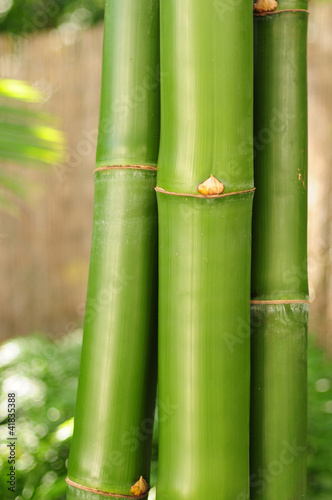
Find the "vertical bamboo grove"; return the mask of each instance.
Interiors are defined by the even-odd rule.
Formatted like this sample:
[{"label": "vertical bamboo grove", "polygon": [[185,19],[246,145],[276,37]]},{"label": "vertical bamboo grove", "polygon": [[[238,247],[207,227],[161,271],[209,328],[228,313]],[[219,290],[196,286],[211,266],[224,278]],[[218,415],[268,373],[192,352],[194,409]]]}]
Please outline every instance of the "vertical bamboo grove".
[{"label": "vertical bamboo grove", "polygon": [[306,63],[307,2],[303,0],[280,0],[272,13],[256,13],[254,21],[255,97],[254,125],[255,148],[255,193],[253,224],[252,295],[252,366],[251,401],[251,500],[302,499],[306,497],[306,424],[307,404],[306,359],[308,311],[307,250],[307,87]]},{"label": "vertical bamboo grove", "polygon": [[100,498],[95,491],[124,495],[139,494],[131,492],[131,486],[142,476],[149,483],[150,454],[156,386],[157,306],[157,209],[155,188],[160,122],[159,61],[159,0],[108,0],[106,4],[104,38],[101,103],[95,179],[95,198],[91,257],[80,372],[73,438],[69,461],[67,498]]},{"label": "vertical bamboo grove", "polygon": [[[225,8],[225,3],[209,0],[170,0],[161,2],[161,72],[167,75],[161,86],[161,143],[158,163],[157,192],[159,219],[159,371],[158,386],[159,402],[159,468],[156,499],[197,500],[203,497],[223,500],[248,499],[249,485],[250,282],[251,237],[251,219],[253,192],[253,170],[252,151],[244,151],[243,145],[252,136],[253,80],[252,6],[244,0],[239,1],[234,9]],[[217,186],[212,195],[204,191],[209,182]],[[167,402],[168,412],[163,410]]]}]

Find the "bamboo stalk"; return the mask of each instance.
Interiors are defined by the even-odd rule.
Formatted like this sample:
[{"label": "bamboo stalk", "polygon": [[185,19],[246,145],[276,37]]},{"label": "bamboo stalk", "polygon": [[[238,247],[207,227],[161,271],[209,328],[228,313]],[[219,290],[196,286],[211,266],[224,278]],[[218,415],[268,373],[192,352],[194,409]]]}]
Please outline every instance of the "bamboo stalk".
[{"label": "bamboo stalk", "polygon": [[254,114],[255,160],[255,184],[256,188],[253,221],[252,296],[252,368],[251,403],[251,500],[302,499],[306,497],[306,356],[308,316],[307,245],[307,89],[306,62],[307,2],[303,0],[279,0],[268,14],[266,2],[255,3],[254,39],[255,55],[255,110]]},{"label": "bamboo stalk", "polygon": [[118,495],[141,498],[147,495],[145,482],[149,483],[151,446],[156,385],[157,303],[157,210],[155,190],[156,166],[159,143],[159,4],[158,0],[110,0],[106,3],[100,120],[95,177],[95,198],[91,257],[82,351],[73,440],[69,459],[67,499],[82,498],[89,500],[101,497],[96,490],[107,496]]},{"label": "bamboo stalk", "polygon": [[[158,165],[157,190],[159,218],[159,400],[169,402],[168,412],[159,404],[159,471],[157,489],[157,499],[198,500],[203,496],[222,500],[247,499],[249,494],[249,439],[250,303],[251,214],[253,193],[252,151],[243,151],[242,145],[252,134],[252,21],[251,5],[241,0],[236,8],[226,8],[223,2],[192,0],[171,0],[161,3],[161,71],[167,75],[161,86],[162,132]],[[243,327],[247,333],[244,339],[239,337]]]}]

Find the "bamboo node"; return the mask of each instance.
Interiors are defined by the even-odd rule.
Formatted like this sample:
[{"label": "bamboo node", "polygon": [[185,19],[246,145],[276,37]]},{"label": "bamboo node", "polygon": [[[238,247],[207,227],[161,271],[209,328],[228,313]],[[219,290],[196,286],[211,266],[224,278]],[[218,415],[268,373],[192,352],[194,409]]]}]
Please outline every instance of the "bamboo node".
[{"label": "bamboo node", "polygon": [[294,300],[280,299],[282,300],[251,300],[251,305],[277,305],[296,304],[310,304],[310,301],[302,299]]},{"label": "bamboo node", "polygon": [[128,495],[121,494],[117,493],[105,492],[95,488],[84,486],[71,480],[67,476],[66,479],[67,484],[75,488],[79,489],[83,491],[90,492],[100,496],[110,498],[133,499],[138,500],[147,498],[149,491],[148,485],[142,477],[140,479],[132,488],[138,483],[142,480],[144,483],[141,483],[143,488],[143,484],[145,485],[147,489],[144,493],[141,492]]},{"label": "bamboo node", "polygon": [[271,12],[275,10],[278,6],[278,4],[276,0],[257,0],[255,4],[254,2],[253,8],[254,12],[262,13],[265,12]]},{"label": "bamboo node", "polygon": [[115,170],[123,170],[127,169],[136,170],[142,170],[157,171],[157,167],[149,165],[108,165],[110,166],[106,166],[95,168],[94,173],[102,171]]},{"label": "bamboo node", "polygon": [[132,487],[131,486],[130,493],[135,496],[139,496],[147,492],[148,490],[148,486],[145,480],[141,475],[140,478]]},{"label": "bamboo node", "polygon": [[217,179],[212,175],[210,177],[198,186],[198,192],[204,195],[218,195],[222,194],[225,188],[224,184]]}]

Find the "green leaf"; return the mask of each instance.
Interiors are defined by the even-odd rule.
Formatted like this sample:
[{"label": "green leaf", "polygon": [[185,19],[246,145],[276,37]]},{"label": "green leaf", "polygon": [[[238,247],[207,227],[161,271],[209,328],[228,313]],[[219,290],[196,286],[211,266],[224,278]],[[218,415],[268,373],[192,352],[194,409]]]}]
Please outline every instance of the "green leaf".
[{"label": "green leaf", "polygon": [[[27,109],[25,103],[39,103],[43,97],[43,93],[22,81],[7,79],[0,79],[0,96],[4,102],[0,107],[0,161],[13,162],[19,165],[27,165],[31,167],[38,168],[57,164],[63,161],[65,149],[65,135],[58,129],[49,125],[54,122],[54,117],[46,113],[33,109]],[[0,208],[13,215],[17,215],[18,210],[13,201],[11,195],[24,199],[27,191],[27,184],[23,184],[22,180],[6,173],[7,166],[3,165],[0,180],[1,195],[0,200]]]},{"label": "green leaf", "polygon": [[27,83],[22,81],[10,79],[2,79],[0,82],[0,96],[2,96],[27,102],[40,102],[43,97],[42,93]]}]

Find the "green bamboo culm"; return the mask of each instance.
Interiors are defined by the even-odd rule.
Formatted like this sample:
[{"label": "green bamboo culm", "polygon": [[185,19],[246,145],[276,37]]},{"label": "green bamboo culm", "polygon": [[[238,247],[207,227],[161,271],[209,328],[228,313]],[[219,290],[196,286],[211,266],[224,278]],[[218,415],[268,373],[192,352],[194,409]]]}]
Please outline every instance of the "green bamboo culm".
[{"label": "green bamboo culm", "polygon": [[253,193],[253,154],[243,146],[253,134],[253,46],[252,7],[247,1],[240,0],[233,9],[223,2],[208,0],[169,0],[161,2],[161,72],[165,76],[161,83],[161,143],[158,163],[157,190],[159,221],[159,344],[158,348],[159,446],[159,464],[157,488],[157,499],[196,500],[207,498],[240,500],[249,498],[249,429],[251,220]]},{"label": "green bamboo culm", "polygon": [[82,499],[89,500],[101,498],[96,492],[129,495],[145,494],[143,480],[134,492],[130,488],[142,477],[149,484],[151,446],[156,387],[157,328],[157,206],[155,189],[160,127],[159,36],[159,0],[107,0],[105,18],[100,118],[95,177],[95,193],[92,244],[82,351],[73,439],[69,459],[67,500]]},{"label": "green bamboo culm", "polygon": [[251,460],[251,500],[306,499],[307,353],[308,297],[307,262],[307,71],[306,66],[307,4],[306,0],[281,0],[277,2],[258,1],[254,7],[254,123],[255,183],[256,189],[253,218],[252,300]]}]

